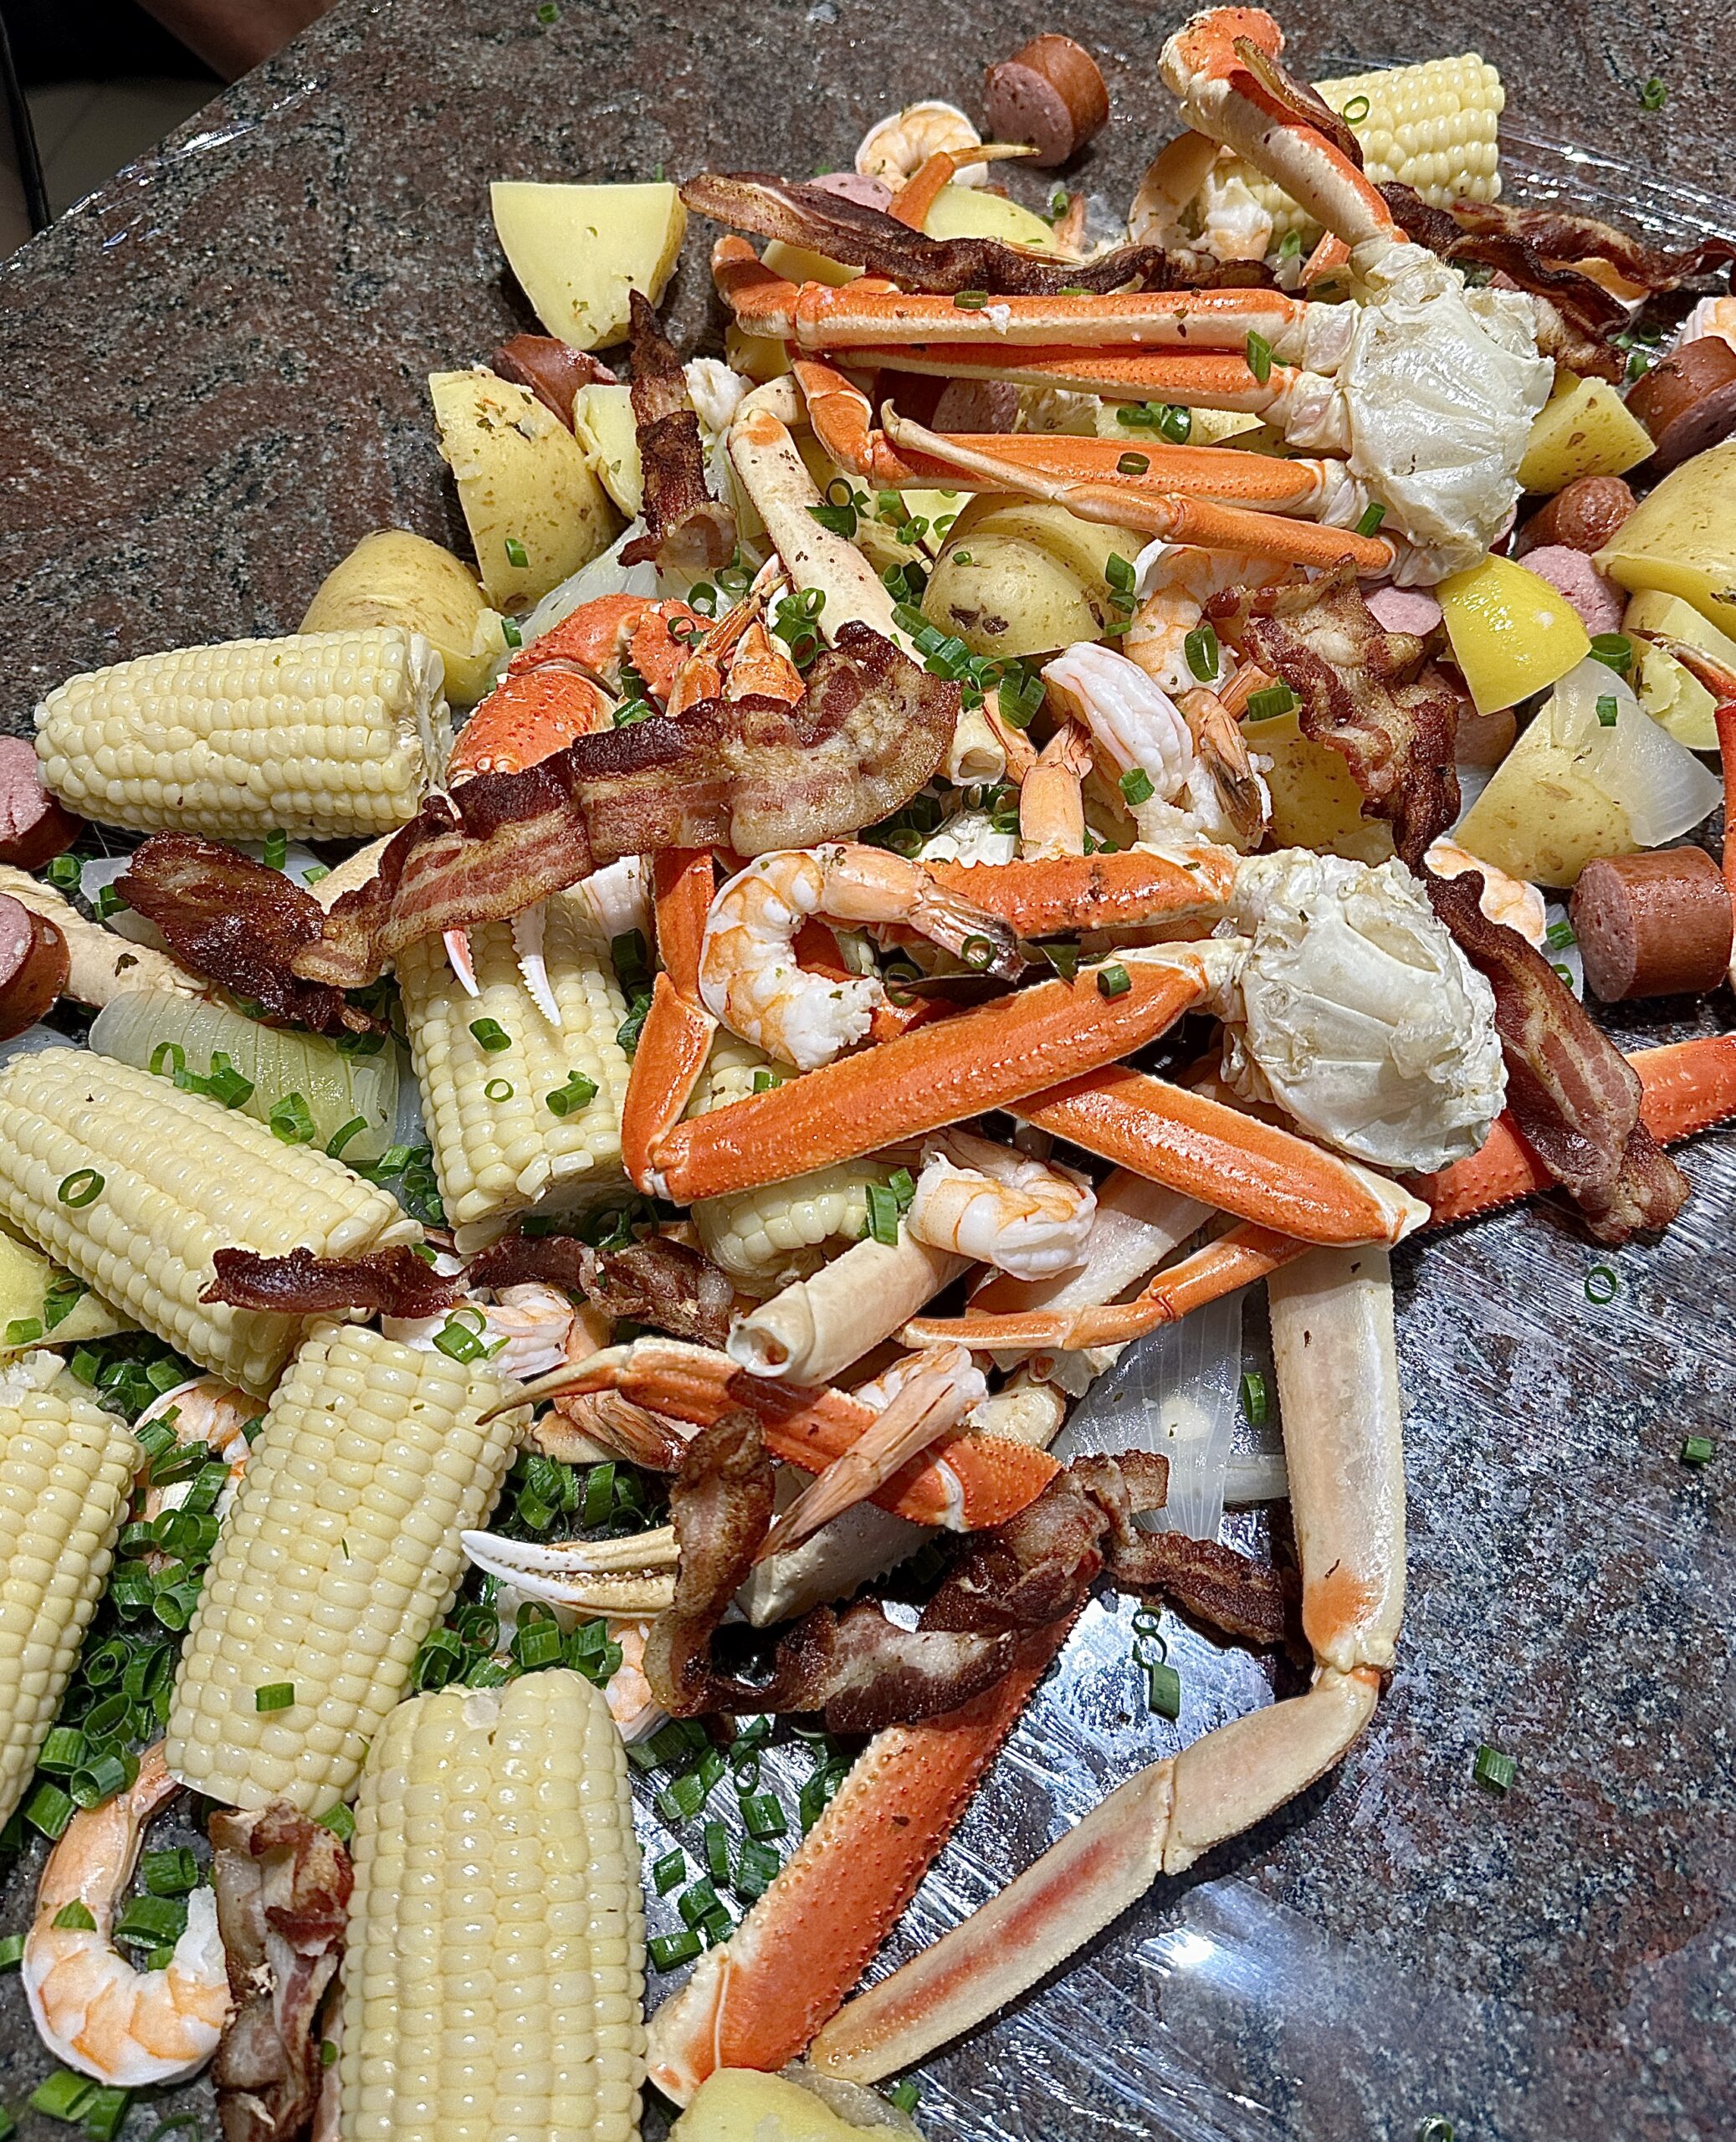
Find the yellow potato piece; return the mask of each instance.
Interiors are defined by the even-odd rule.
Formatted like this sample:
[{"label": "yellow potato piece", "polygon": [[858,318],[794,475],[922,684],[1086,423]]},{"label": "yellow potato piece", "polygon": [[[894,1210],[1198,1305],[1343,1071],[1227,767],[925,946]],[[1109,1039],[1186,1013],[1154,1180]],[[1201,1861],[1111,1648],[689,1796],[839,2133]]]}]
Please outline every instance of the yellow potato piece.
[{"label": "yellow potato piece", "polygon": [[517,608],[533,603],[607,547],[618,530],[618,518],[585,452],[568,430],[531,392],[480,368],[429,376],[442,455],[452,468],[486,593],[497,609]]},{"label": "yellow potato piece", "polygon": [[547,331],[580,349],[595,350],[622,340],[628,329],[628,291],[637,288],[654,305],[660,302],[685,235],[685,212],[673,184],[576,185],[496,182],[489,188],[495,230],[510,264]]},{"label": "yellow potato piece", "polygon": [[1269,756],[1273,763],[1265,774],[1273,802],[1272,837],[1275,846],[1306,848],[1374,864],[1390,859],[1394,848],[1387,823],[1363,817],[1361,794],[1343,756],[1302,735],[1295,710],[1273,719],[1242,723],[1242,734],[1250,751]]},{"label": "yellow potato piece", "polygon": [[1052,253],[1055,239],[1052,228],[1039,217],[1011,200],[975,188],[950,184],[940,189],[922,226],[926,235],[937,238],[983,238]]},{"label": "yellow potato piece", "polygon": [[1736,638],[1736,438],[1691,458],[1666,476],[1644,500],[1595,560],[1597,568],[1631,591],[1654,590],[1680,597],[1724,633]]},{"label": "yellow potato piece", "polygon": [[472,705],[489,688],[494,664],[506,651],[501,617],[485,602],[474,573],[444,547],[403,529],[386,529],[366,536],[322,582],[298,628],[305,633],[374,626],[401,626],[422,633],[443,656],[447,698],[460,706]]},{"label": "yellow potato piece", "polygon": [[813,2092],[778,2076],[749,2069],[716,2069],[702,2085],[671,2130],[671,2142],[860,2142],[864,2133],[884,2133],[852,2124],[829,2109]]},{"label": "yellow potato piece", "polygon": [[642,510],[643,474],[629,387],[597,384],[581,387],[574,397],[573,412],[575,437],[591,456],[595,470],[614,504],[631,519]]},{"label": "yellow potato piece", "polygon": [[[64,1280],[68,1276],[35,1248],[5,1229],[0,1227],[0,1359],[31,1345],[79,1343],[135,1329],[134,1323],[120,1316],[98,1295],[86,1291],[64,1317],[49,1330],[44,1313],[46,1289],[55,1280]],[[33,1323],[43,1327],[38,1336],[27,1339],[20,1334],[15,1343],[6,1340],[7,1330]]]},{"label": "yellow potato piece", "polygon": [[1052,651],[1083,638],[1097,638],[1113,616],[1108,571],[1111,557],[1131,562],[1142,544],[1136,532],[1083,521],[1057,505],[976,498],[960,512],[929,584],[922,608],[930,621],[962,638],[973,653],[1017,658]]},{"label": "yellow potato piece", "polygon": [[1452,835],[1459,845],[1515,877],[1551,887],[1570,887],[1592,858],[1637,853],[1640,844],[1632,836],[1626,810],[1591,779],[1574,749],[1556,740],[1547,707],[1520,736]]},{"label": "yellow potato piece", "polygon": [[1452,649],[1479,715],[1507,708],[1555,682],[1585,658],[1590,642],[1578,613],[1551,584],[1512,560],[1492,556],[1440,582],[1434,591],[1442,609]]},{"label": "yellow potato piece", "polygon": [[1561,372],[1553,397],[1534,418],[1517,477],[1523,491],[1552,495],[1582,476],[1620,474],[1648,459],[1654,450],[1651,436],[1630,412],[1613,386],[1598,378],[1579,379]]},{"label": "yellow potato piece", "polygon": [[1718,748],[1712,694],[1674,657],[1651,643],[1652,637],[1677,638],[1736,669],[1736,643],[1680,597],[1646,589],[1631,597],[1622,626],[1635,644],[1636,659],[1632,679],[1644,708],[1671,734],[1692,751],[1714,751]]},{"label": "yellow potato piece", "polygon": [[838,288],[856,279],[863,271],[808,249],[773,239],[764,249],[762,257],[768,269],[793,283],[816,282]]}]

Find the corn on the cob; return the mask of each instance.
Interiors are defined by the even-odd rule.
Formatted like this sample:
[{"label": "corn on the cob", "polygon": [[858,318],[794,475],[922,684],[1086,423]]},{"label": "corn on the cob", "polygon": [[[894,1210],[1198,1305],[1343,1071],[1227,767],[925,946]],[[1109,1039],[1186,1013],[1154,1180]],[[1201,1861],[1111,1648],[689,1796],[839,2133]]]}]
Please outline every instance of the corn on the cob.
[{"label": "corn on the cob", "polygon": [[69,807],[91,819],[143,829],[176,828],[213,837],[260,838],[275,828],[300,838],[361,838],[406,824],[443,772],[452,740],[440,658],[426,638],[398,627],[377,627],[171,650],[79,675],[55,689],[37,710],[38,750],[48,788]]},{"label": "corn on the cob", "polygon": [[643,1904],[624,1748],[602,1694],[575,1672],[561,1668],[519,1678],[496,1693],[447,1689],[403,1704],[387,1722],[366,1765],[356,1810],[355,1875],[343,1976],[341,2119],[346,2142],[630,2142],[637,2134],[644,2059]]},{"label": "corn on the cob", "polygon": [[11,1818],[59,1704],[110,1566],[141,1453],[131,1432],[119,1419],[99,1406],[56,1361],[39,1356],[0,1371],[0,1822]]},{"label": "corn on the cob", "polygon": [[344,1255],[414,1238],[419,1232],[390,1195],[311,1146],[284,1145],[266,1127],[200,1094],[177,1091],[170,1080],[70,1046],[16,1058],[0,1074],[0,1216],[121,1312],[208,1370],[258,1393],[268,1390],[303,1328],[303,1320],[201,1303],[218,1248],[232,1246],[274,1255],[305,1245],[320,1254]]},{"label": "corn on the cob", "polygon": [[[1356,115],[1349,121],[1362,148],[1367,177],[1376,185],[1395,182],[1411,187],[1432,205],[1444,208],[1457,197],[1490,202],[1499,197],[1498,126],[1505,95],[1497,69],[1477,54],[1468,54],[1317,83],[1314,86],[1326,102],[1342,115],[1349,106]],[[1239,161],[1232,167],[1273,218],[1275,236],[1282,238],[1293,231],[1310,237],[1319,229],[1276,184]]]},{"label": "corn on the cob", "polygon": [[194,1789],[248,1809],[284,1800],[305,1814],[320,1814],[350,1793],[374,1733],[404,1691],[418,1646],[454,1598],[463,1562],[460,1532],[482,1525],[510,1464],[521,1414],[478,1423],[503,1392],[492,1371],[389,1340],[372,1329],[325,1324],[314,1327],[274,1396],[207,1576],[177,1672],[166,1737],[170,1770]]},{"label": "corn on the cob", "polygon": [[473,925],[469,934],[479,996],[469,997],[453,976],[439,938],[422,940],[406,948],[396,963],[407,1027],[443,1202],[463,1250],[484,1240],[512,1214],[541,1203],[558,1208],[588,1203],[623,1184],[619,1118],[632,1065],[616,1036],[627,1009],[605,947],[582,902],[561,894],[544,903],[543,958],[562,1025],[556,1031],[537,1007],[519,971],[512,924]]}]

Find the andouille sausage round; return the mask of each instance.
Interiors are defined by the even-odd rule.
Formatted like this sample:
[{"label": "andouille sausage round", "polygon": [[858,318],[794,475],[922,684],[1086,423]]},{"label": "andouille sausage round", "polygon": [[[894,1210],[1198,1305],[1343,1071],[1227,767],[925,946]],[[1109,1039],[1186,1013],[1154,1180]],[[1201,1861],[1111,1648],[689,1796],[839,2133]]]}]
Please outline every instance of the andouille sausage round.
[{"label": "andouille sausage round", "polygon": [[1108,91],[1100,69],[1092,55],[1069,37],[1049,33],[1031,40],[1008,60],[989,66],[985,75],[985,107],[991,139],[1032,144],[1037,151],[1033,161],[1042,168],[1061,165],[1078,151],[1106,122],[1109,114]]},{"label": "andouille sausage round", "polygon": [[1736,433],[1736,349],[1716,335],[1695,339],[1657,365],[1631,388],[1626,406],[1652,437],[1657,466],[1668,469]]},{"label": "andouille sausage round", "polygon": [[1611,1002],[1674,994],[1706,992],[1718,986],[1729,970],[1733,940],[1732,897],[1715,863],[1698,847],[1683,846],[1589,862],[1582,872],[1570,903],[1570,917],[1584,961],[1587,986],[1602,1002]]},{"label": "andouille sausage round", "polygon": [[1515,551],[1519,556],[1537,547],[1563,546],[1590,554],[1605,546],[1635,510],[1636,501],[1628,484],[1618,476],[1586,476],[1573,479],[1529,518],[1520,528]]},{"label": "andouille sausage round", "polygon": [[8,1039],[25,1031],[41,1018],[64,991],[69,974],[69,956],[64,935],[52,922],[31,912],[11,895],[0,894],[0,1039]]},{"label": "andouille sausage round", "polygon": [[0,862],[28,870],[38,869],[71,845],[82,829],[82,821],[67,811],[46,791],[34,744],[25,737],[0,736]]}]

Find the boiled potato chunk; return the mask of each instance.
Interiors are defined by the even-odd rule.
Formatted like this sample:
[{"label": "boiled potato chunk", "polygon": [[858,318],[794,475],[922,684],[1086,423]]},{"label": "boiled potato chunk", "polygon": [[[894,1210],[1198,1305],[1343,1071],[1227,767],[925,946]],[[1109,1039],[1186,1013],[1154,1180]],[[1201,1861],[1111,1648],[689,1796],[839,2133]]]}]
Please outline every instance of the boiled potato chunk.
[{"label": "boiled potato chunk", "polygon": [[1649,433],[1631,414],[1613,386],[1599,378],[1579,379],[1565,372],[1559,374],[1551,399],[1534,418],[1517,478],[1523,491],[1553,495],[1579,477],[1622,474],[1651,457],[1654,445]]},{"label": "boiled potato chunk", "polygon": [[494,665],[507,649],[500,615],[486,603],[472,571],[444,547],[405,530],[387,528],[366,536],[322,582],[300,625],[303,633],[375,626],[401,626],[422,633],[443,656],[447,698],[461,707],[474,705],[489,689]]},{"label": "boiled potato chunk", "polygon": [[1036,214],[1010,200],[978,189],[954,184],[940,189],[922,226],[926,235],[939,239],[984,238],[1050,252],[1055,250],[1052,228]]},{"label": "boiled potato chunk", "polygon": [[[44,1342],[56,1345],[87,1341],[137,1328],[133,1322],[121,1317],[96,1294],[86,1291],[50,1330],[45,1315],[45,1294],[50,1284],[68,1276],[32,1246],[0,1227],[0,1342],[9,1328],[41,1325],[40,1339],[20,1339],[20,1348]],[[0,1358],[16,1350],[0,1343]]]},{"label": "boiled potato chunk", "polygon": [[607,546],[618,530],[618,520],[584,449],[556,417],[530,392],[479,367],[429,376],[442,455],[452,468],[488,599],[501,610],[531,605]]},{"label": "boiled potato chunk", "polygon": [[1083,520],[1058,505],[998,500],[992,496],[974,498],[960,514],[950,533],[955,543],[974,535],[1006,535],[1033,543],[1088,584],[1099,584],[1107,595],[1109,560],[1118,556],[1131,565],[1147,539],[1134,530]]},{"label": "boiled potato chunk", "polygon": [[1713,751],[1718,748],[1712,694],[1675,658],[1649,641],[1655,636],[1682,640],[1736,670],[1736,643],[1680,598],[1656,590],[1646,590],[1631,596],[1623,620],[1624,630],[1635,643],[1636,658],[1633,680],[1643,706],[1673,737],[1693,751]]},{"label": "boiled potato chunk", "polygon": [[751,2070],[724,2068],[712,2072],[671,2130],[671,2142],[860,2142],[865,2132],[884,2135],[884,2129],[868,2129],[852,2124],[828,2108],[814,2092],[776,2075]]},{"label": "boiled potato chunk", "polygon": [[1442,609],[1452,650],[1480,715],[1509,706],[1555,682],[1583,659],[1590,649],[1590,639],[1577,612],[1549,582],[1510,560],[1492,556],[1441,582],[1434,591]]},{"label": "boiled potato chunk", "polygon": [[643,479],[636,426],[631,403],[631,389],[626,386],[586,385],[577,392],[573,404],[574,434],[590,454],[597,474],[612,500],[631,520],[641,510]]},{"label": "boiled potato chunk", "polygon": [[1242,734],[1250,751],[1269,757],[1273,763],[1265,774],[1272,797],[1272,837],[1275,846],[1306,848],[1375,864],[1389,860],[1393,852],[1391,833],[1386,822],[1363,817],[1361,793],[1343,756],[1302,735],[1298,713],[1293,711],[1270,720],[1242,723]]},{"label": "boiled potato chunk", "polygon": [[1142,544],[1135,532],[1082,520],[1058,505],[976,499],[960,514],[928,586],[922,608],[931,622],[962,638],[972,652],[990,656],[1021,657],[1050,652],[1084,638],[1097,638],[1114,615],[1106,569],[1112,556],[1132,561]]},{"label": "boiled potato chunk", "polygon": [[1680,597],[1724,633],[1736,638],[1736,438],[1690,458],[1665,477],[1645,499],[1594,561],[1598,569],[1631,591],[1654,590]]},{"label": "boiled potato chunk", "polygon": [[1570,887],[1592,858],[1638,852],[1625,810],[1592,779],[1578,751],[1558,740],[1547,708],[1533,720],[1452,834],[1458,844],[1513,876],[1551,887]]},{"label": "boiled potato chunk", "polygon": [[637,289],[654,305],[659,302],[675,264],[685,230],[685,212],[673,184],[571,185],[516,182],[494,182],[489,195],[495,229],[509,263],[547,331],[580,349],[597,349],[624,338],[628,328],[628,291]]},{"label": "boiled potato chunk", "polygon": [[773,273],[793,283],[815,282],[837,288],[856,279],[863,271],[811,250],[774,239],[765,247],[762,256],[766,266]]}]

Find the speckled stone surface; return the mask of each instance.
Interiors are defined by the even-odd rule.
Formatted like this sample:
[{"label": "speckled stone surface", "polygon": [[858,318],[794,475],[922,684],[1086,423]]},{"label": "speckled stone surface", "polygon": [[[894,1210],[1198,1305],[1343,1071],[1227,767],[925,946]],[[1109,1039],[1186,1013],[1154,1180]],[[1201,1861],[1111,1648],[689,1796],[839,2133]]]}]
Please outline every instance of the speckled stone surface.
[{"label": "speckled stone surface", "polygon": [[[1198,2142],[1408,2142],[1427,2114],[1451,2119],[1463,2142],[1698,2142],[1736,2131],[1736,1549],[1735,1136],[1688,1150],[1695,1201],[1662,1246],[1621,1253],[1615,1299],[1594,1308],[1583,1291],[1595,1255],[1567,1224],[1534,1207],[1456,1232],[1396,1258],[1411,1485],[1410,1607],[1400,1668],[1372,1729],[1338,1776],[1129,1912],[1077,1965],[929,2068],[921,2116],[931,2135],[1093,2142],[1152,2134]],[[621,179],[717,163],[804,172],[845,161],[866,122],[919,94],[975,104],[981,66],[1042,28],[1066,28],[1104,55],[1116,114],[1083,177],[1118,201],[1170,126],[1155,56],[1180,12],[1080,0],[1060,18],[1025,5],[761,0],[752,8],[569,3],[545,26],[529,0],[346,0],[327,21],[0,270],[0,720],[20,730],[38,692],[69,671],[173,643],[292,628],[320,577],[360,535],[390,521],[463,542],[427,419],[423,375],[486,354],[529,315],[499,263],[486,212],[489,177]],[[1553,174],[1561,198],[1631,190],[1663,216],[1728,178],[1729,0],[1386,8],[1309,0],[1286,17],[1302,64],[1480,49],[1507,78],[1511,164]],[[1005,1879],[1121,1775],[1270,1694],[1264,1668],[1178,1631],[1187,1701],[1175,1729],[1148,1718],[1127,1654],[1127,1612],[1093,1612],[894,1944],[905,1955]],[[14,1975],[0,1980],[0,2101],[14,2109],[45,2068]],[[714,332],[697,229],[673,295],[683,334]],[[1503,1798],[1472,1783],[1472,1753],[1486,1740],[1519,1758],[1518,1784]],[[185,2106],[216,2136],[207,2087],[135,2109],[129,2136]],[[1530,155],[1522,140],[1580,143],[1631,172]],[[0,1931],[25,1924],[34,1853],[0,1901]],[[1677,1462],[1687,1431],[1721,1438],[1710,1467]],[[1655,74],[1672,94],[1654,115],[1636,93]],[[1728,1024],[1727,997],[1698,1017]]]}]

